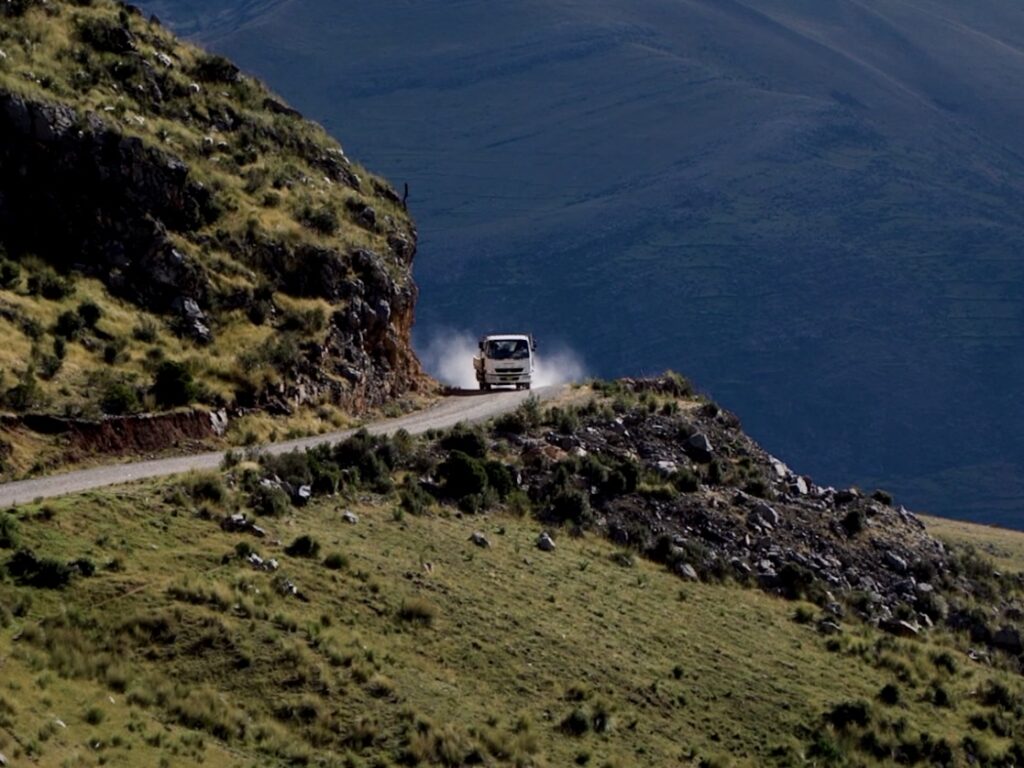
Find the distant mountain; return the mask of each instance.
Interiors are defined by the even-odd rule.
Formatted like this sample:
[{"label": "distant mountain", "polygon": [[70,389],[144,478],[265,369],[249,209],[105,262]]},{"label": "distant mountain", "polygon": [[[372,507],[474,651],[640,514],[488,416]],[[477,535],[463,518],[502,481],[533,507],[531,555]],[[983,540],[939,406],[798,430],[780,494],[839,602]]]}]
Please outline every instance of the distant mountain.
[{"label": "distant mountain", "polygon": [[444,328],[530,327],[544,342],[564,341],[581,351],[592,372],[609,376],[680,367],[741,415],[753,436],[824,483],[850,478],[887,487],[910,505],[940,513],[1017,525],[1024,498],[1024,410],[1017,405],[1024,378],[1024,267],[1020,260],[1024,233],[1024,7],[1009,0],[899,2],[895,0],[589,0],[335,3],[324,0],[267,0],[263,2],[152,0],[143,5],[180,31],[242,62],[397,183],[408,182],[421,233],[419,341]]}]

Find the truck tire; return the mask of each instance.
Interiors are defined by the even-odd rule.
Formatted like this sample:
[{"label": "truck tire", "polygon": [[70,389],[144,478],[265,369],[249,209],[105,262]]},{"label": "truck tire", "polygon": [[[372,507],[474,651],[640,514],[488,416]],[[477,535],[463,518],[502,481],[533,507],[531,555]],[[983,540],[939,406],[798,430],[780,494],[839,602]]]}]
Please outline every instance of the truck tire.
[{"label": "truck tire", "polygon": [[479,386],[481,391],[489,391],[491,387],[488,383],[484,382],[480,382]]}]

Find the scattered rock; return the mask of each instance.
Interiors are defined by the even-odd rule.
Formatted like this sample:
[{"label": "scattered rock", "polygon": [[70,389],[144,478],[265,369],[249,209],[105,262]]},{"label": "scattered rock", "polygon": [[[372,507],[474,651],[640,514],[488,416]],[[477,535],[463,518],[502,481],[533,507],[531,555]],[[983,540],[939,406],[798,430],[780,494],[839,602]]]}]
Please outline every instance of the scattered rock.
[{"label": "scattered rock", "polygon": [[677,574],[686,580],[695,582],[699,580],[699,575],[693,566],[687,563],[679,563],[675,569]]},{"label": "scattered rock", "polygon": [[555,550],[556,546],[555,542],[547,532],[542,532],[537,539],[537,547],[544,552],[551,552]]},{"label": "scattered rock", "polygon": [[900,637],[911,638],[918,637],[920,633],[920,627],[903,620],[889,619],[879,622],[879,628],[889,633]]},{"label": "scattered rock", "polygon": [[1024,652],[1024,642],[1022,642],[1021,632],[1017,628],[1010,626],[1005,626],[996,631],[991,642],[993,646],[1006,652],[1012,655],[1019,655]]},{"label": "scattered rock", "polygon": [[890,550],[885,552],[885,562],[888,567],[900,574],[906,573],[908,566],[907,561]]},{"label": "scattered rock", "polygon": [[819,633],[826,636],[840,634],[842,631],[842,627],[837,622],[832,619],[825,618],[820,620],[817,625],[817,629]]},{"label": "scattered rock", "polygon": [[778,526],[781,519],[779,513],[771,506],[764,502],[758,502],[753,508],[748,515],[748,521],[755,524],[766,525],[774,528]]}]

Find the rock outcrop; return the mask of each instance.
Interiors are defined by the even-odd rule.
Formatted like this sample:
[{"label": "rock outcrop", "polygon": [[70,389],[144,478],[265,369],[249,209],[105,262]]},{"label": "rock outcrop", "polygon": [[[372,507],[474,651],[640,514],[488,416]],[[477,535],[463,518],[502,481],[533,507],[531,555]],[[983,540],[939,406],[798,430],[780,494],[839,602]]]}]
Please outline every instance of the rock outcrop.
[{"label": "rock outcrop", "polygon": [[[39,38],[35,46],[5,46],[0,75],[0,290],[11,293],[0,318],[0,332],[21,334],[32,347],[32,360],[0,362],[19,381],[18,397],[4,397],[10,382],[0,384],[0,408],[17,413],[45,413],[94,420],[109,408],[151,408],[151,380],[118,371],[120,360],[155,355],[145,366],[152,377],[164,351],[154,352],[163,330],[184,340],[196,386],[187,398],[215,409],[259,409],[285,414],[302,405],[334,404],[354,411],[376,406],[430,385],[411,348],[411,334],[417,291],[410,275],[418,236],[401,199],[388,184],[354,165],[336,142],[228,61],[182,44],[157,22],[111,0],[26,2],[1,6],[12,40],[30,32]],[[71,300],[81,278],[97,279],[106,290],[84,331],[73,317],[62,330],[48,327],[52,313],[32,301]],[[68,343],[78,343],[96,354],[96,371],[87,363],[61,367]],[[127,307],[135,314],[116,328],[96,319]],[[119,388],[117,398],[103,397],[103,389]],[[37,290],[48,279],[60,290]],[[235,361],[205,365],[204,358]]]}]

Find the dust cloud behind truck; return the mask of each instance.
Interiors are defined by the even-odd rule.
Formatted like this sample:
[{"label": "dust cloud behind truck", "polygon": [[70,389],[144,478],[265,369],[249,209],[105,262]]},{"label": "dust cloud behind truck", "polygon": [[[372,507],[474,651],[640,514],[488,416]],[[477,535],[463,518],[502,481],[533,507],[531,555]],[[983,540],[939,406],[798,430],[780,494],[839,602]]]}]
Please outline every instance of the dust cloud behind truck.
[{"label": "dust cloud behind truck", "polygon": [[496,334],[480,337],[478,351],[473,361],[477,381],[481,390],[488,390],[495,386],[513,386],[517,389],[531,389],[535,372],[536,344],[531,334]]}]

